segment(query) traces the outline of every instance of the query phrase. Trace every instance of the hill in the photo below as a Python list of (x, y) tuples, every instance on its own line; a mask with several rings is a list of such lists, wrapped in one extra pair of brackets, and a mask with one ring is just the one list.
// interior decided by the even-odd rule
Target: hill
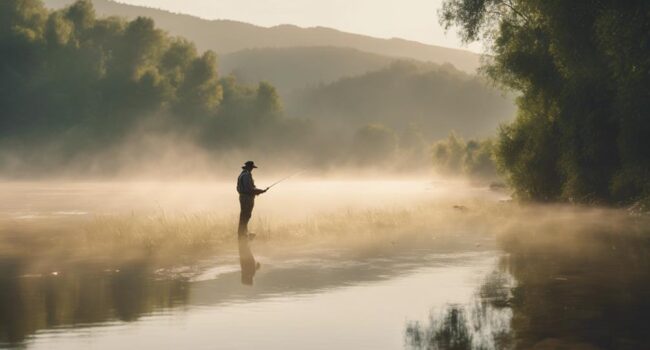
[[(199, 49), (210, 49), (221, 55), (254, 48), (273, 47), (301, 47), (330, 46), (356, 49), (362, 51), (393, 57), (407, 58), (438, 63), (451, 63), (456, 67), (467, 72), (474, 72), (479, 64), (479, 55), (468, 51), (435, 46), (402, 39), (383, 39), (344, 32), (329, 28), (319, 27), (303, 28), (292, 25), (281, 25), (268, 28), (231, 20), (207, 20), (188, 15), (173, 13), (167, 11), (144, 7), (124, 4), (108, 0), (93, 0), (97, 14), (101, 16), (119, 16), (132, 19), (138, 16), (152, 17), (159, 27), (174, 35), (183, 36), (195, 42)], [(60, 8), (73, 2), (73, 0), (45, 0), (44, 3), (51, 8)]]
[(480, 137), (492, 135), (500, 123), (511, 120), (514, 115), (515, 108), (511, 97), (502, 97), (501, 92), (491, 87), (478, 77), (456, 70), (450, 65), (440, 65), (398, 61), (385, 68), (354, 77), (344, 78), (330, 84), (308, 89), (293, 95), (287, 102), (288, 114), (295, 117), (303, 117), (318, 120), (343, 130), (353, 131), (361, 126), (373, 123), (380, 123), (399, 131), (414, 124), (426, 139), (444, 139), (452, 129), (467, 137)]
[(314, 85), (331, 83), (343, 77), (359, 75), (388, 66), (394, 59), (389, 57), (360, 51), (355, 49), (334, 47), (295, 47), (291, 48), (264, 48), (248, 49), (221, 56), (220, 61), (220, 69), (223, 74), (231, 74), (237, 77), (239, 81), (251, 84), (261, 81), (269, 81), (280, 91), (283, 96), (287, 96), (296, 90), (301, 89)]

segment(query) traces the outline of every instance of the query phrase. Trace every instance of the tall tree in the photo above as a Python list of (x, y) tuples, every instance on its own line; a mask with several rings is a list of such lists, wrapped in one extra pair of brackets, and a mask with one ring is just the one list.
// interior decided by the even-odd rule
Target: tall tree
[(650, 2), (641, 0), (620, 1), (502, 0), (446, 0), (440, 12), (440, 21), (448, 27), (457, 26), (463, 39), (468, 42), (484, 37), (490, 46), (490, 54), (482, 71), (505, 87), (520, 91), (518, 116), (515, 122), (502, 128), (497, 148), (499, 161), (520, 197), (539, 200), (566, 200), (586, 202), (628, 202), (650, 195), (650, 123)]
[[(131, 21), (115, 18), (97, 18), (91, 0), (80, 0), (65, 8), (49, 13), (40, 0), (2, 0), (0, 4), (0, 140), (0, 169), (4, 157), (29, 159), (28, 165), (65, 166), (65, 161), (102, 152), (120, 144), (131, 133), (167, 131), (193, 135), (200, 144), (203, 138), (211, 140), (202, 144), (212, 150), (227, 143), (216, 138), (232, 140), (232, 146), (247, 146), (246, 137), (255, 133), (274, 131), (278, 139), (288, 139), (282, 135), (294, 131), (284, 129), (279, 98), (273, 87), (265, 83), (256, 88), (243, 86), (232, 79), (220, 80), (217, 71), (217, 55), (210, 51), (199, 54), (194, 44), (183, 39), (173, 38), (157, 27), (152, 19), (140, 17)], [(224, 89), (228, 94), (223, 107)]]

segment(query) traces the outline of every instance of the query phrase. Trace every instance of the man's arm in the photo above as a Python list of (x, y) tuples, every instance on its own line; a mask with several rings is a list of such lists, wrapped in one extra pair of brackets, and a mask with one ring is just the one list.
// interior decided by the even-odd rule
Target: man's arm
[[(260, 189), (255, 186), (254, 181), (252, 184), (253, 189), (253, 193), (256, 195), (259, 195), (266, 192), (268, 190), (266, 189)], [(252, 180), (252, 175), (251, 177), (251, 182)]]
[(266, 190), (260, 189), (258, 189), (255, 185), (251, 174), (249, 173), (244, 176), (243, 181), (245, 192), (254, 195), (258, 195), (266, 192)]

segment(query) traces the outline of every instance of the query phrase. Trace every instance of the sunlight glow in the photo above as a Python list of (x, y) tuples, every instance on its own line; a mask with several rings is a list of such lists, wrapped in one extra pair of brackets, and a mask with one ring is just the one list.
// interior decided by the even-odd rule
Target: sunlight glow
[(401, 38), (430, 44), (479, 52), (482, 48), (481, 44), (463, 45), (453, 30), (446, 33), (438, 22), (437, 12), (443, 0), (408, 0), (402, 1), (392, 0), (386, 1), (364, 0), (236, 0), (196, 0), (190, 1), (168, 0), (117, 0), (122, 3), (158, 8), (208, 19), (225, 19), (245, 22), (267, 27), (283, 24), (290, 24), (306, 27), (324, 26), (348, 32), (383, 38)]

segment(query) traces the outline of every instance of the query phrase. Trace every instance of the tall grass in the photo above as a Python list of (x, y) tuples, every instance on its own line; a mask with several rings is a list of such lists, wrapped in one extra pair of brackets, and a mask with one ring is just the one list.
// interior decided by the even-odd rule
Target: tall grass
[[(631, 217), (622, 211), (560, 206), (522, 206), (512, 202), (502, 203), (475, 200), (462, 203), (442, 202), (415, 205), (411, 207), (386, 207), (382, 209), (353, 209), (316, 215), (297, 221), (284, 221), (266, 217), (256, 218), (250, 225), (261, 244), (280, 246), (302, 244), (347, 246), (357, 244), (364, 245), (385, 242), (412, 236), (429, 236), (463, 234), (491, 235), (498, 234), (509, 237), (504, 241), (550, 238), (552, 232), (593, 232), (605, 226), (629, 227), (635, 233), (649, 221), (646, 217)], [(237, 216), (207, 212), (185, 213), (160, 211), (152, 214), (106, 215), (85, 219), (57, 219), (18, 223), (11, 221), (0, 222), (0, 257), (21, 258), (40, 262), (40, 266), (88, 261), (117, 263), (139, 259), (144, 259), (167, 265), (190, 263), (235, 248)]]

